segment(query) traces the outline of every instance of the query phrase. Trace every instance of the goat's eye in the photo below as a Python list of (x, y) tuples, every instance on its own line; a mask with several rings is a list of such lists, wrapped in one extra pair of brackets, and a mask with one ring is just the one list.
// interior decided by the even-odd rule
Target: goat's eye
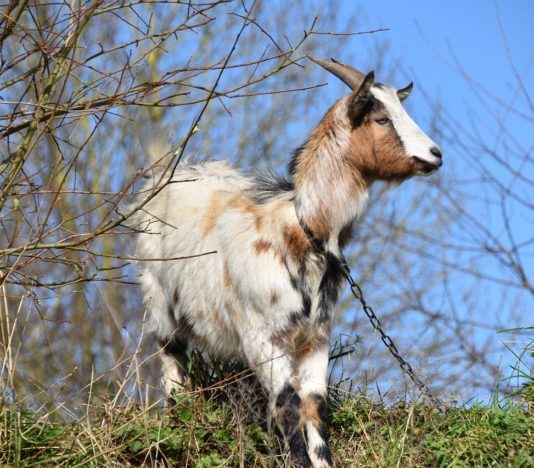
[(389, 118), (385, 117), (383, 118), (377, 119), (376, 122), (377, 123), (380, 125), (384, 125), (388, 123), (389, 122)]

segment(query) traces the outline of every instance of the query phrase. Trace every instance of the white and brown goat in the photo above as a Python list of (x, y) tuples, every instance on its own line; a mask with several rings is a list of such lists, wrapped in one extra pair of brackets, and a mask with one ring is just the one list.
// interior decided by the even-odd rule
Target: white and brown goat
[[(377, 179), (398, 182), (413, 176), (430, 174), (441, 166), (441, 153), (438, 147), (411, 119), (401, 105), (413, 86), (398, 90), (374, 82), (373, 72), (365, 75), (353, 68), (335, 61), (313, 60), (347, 84), (353, 91), (335, 103), (292, 158), (287, 179), (245, 177), (225, 162), (210, 161), (178, 166), (169, 185), (133, 216), (136, 228), (144, 231), (138, 235), (137, 254), (140, 258), (172, 258), (212, 251), (217, 253), (185, 260), (144, 262), (142, 284), (152, 329), (160, 342), (163, 367), (162, 383), (167, 394), (184, 384), (188, 345), (192, 344), (224, 359), (239, 357), (253, 369), (270, 399), (272, 416), (289, 447), (293, 464), (304, 467), (329, 467), (332, 463), (327, 441), (326, 379), (330, 333), (342, 284), (341, 250), (350, 237), (351, 227), (366, 203), (370, 184)], [(153, 181), (148, 181), (145, 189), (150, 191)]]

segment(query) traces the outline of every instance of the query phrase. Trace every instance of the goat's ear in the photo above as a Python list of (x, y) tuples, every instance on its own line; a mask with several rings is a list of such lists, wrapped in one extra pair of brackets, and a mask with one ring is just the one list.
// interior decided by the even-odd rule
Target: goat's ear
[(413, 82), (410, 82), (407, 86), (401, 89), (397, 90), (397, 95), (400, 101), (404, 101), (410, 94), (413, 88)]
[(362, 114), (369, 100), (369, 91), (371, 87), (374, 83), (374, 71), (367, 74), (362, 82), (358, 88), (352, 92), (349, 98), (349, 107), (348, 112), (349, 116), (353, 121), (358, 119)]

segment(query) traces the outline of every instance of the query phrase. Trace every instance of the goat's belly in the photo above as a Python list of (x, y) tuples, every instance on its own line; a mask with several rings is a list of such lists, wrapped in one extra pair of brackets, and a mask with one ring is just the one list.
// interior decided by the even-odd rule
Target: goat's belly
[(166, 281), (172, 280), (174, 284), (167, 284), (164, 289), (175, 291), (172, 298), (174, 319), (181, 334), (199, 348), (205, 349), (222, 358), (236, 357), (241, 355), (243, 337), (258, 334), (274, 337), (290, 323), (292, 313), (298, 313), (303, 307), (301, 295), (293, 288), (288, 272), (275, 261), (265, 257), (259, 262), (249, 259), (242, 244), (239, 256), (224, 257), (220, 252), (196, 258), (176, 261), (175, 265), (170, 265)]
[[(165, 272), (161, 271), (161, 278), (165, 282), (163, 290), (174, 291), (171, 298), (174, 318), (180, 333), (198, 347), (205, 349), (222, 358), (237, 357), (242, 353), (243, 339), (252, 340), (261, 335), (267, 338), (277, 336), (291, 324), (291, 318), (302, 311), (304, 306), (301, 293), (295, 288), (289, 271), (277, 253), (258, 244), (258, 236), (250, 229), (239, 229), (226, 236), (219, 232), (216, 237), (200, 238), (196, 244), (197, 251), (207, 253), (199, 257), (169, 261)], [(183, 241), (175, 240), (174, 245), (179, 246)], [(179, 256), (177, 250), (171, 256)]]
[[(302, 334), (306, 330), (322, 334), (322, 329), (314, 326), (317, 307), (317, 297), (312, 295), (308, 309), (287, 266), (276, 251), (259, 242), (261, 238), (251, 229), (232, 230), (234, 234), (225, 236), (219, 231), (215, 237), (194, 237), (196, 233), (194, 226), (189, 226), (189, 239), (183, 239), (176, 230), (173, 234), (173, 250), (165, 253), (167, 261), (151, 263), (151, 268), (157, 268), (161, 292), (168, 307), (150, 308), (160, 331), (168, 330), (179, 338), (188, 340), (195, 346), (223, 359), (240, 357), (247, 361), (247, 356), (243, 354), (244, 346), (256, 343), (260, 346)], [(188, 253), (184, 250), (193, 237), (196, 241), (195, 247), (198, 257), (178, 259)], [(170, 311), (172, 319), (168, 326), (164, 322)], [(307, 342), (310, 337), (303, 336), (300, 342)], [(317, 284), (319, 278), (319, 269), (314, 276)]]
[[(160, 270), (158, 276), (162, 286), (162, 291), (168, 291), (165, 299), (169, 305), (169, 311), (172, 317), (171, 327), (175, 329), (174, 334), (179, 338), (188, 340), (198, 347), (206, 349), (215, 354), (222, 356), (233, 354), (238, 347), (238, 339), (226, 306), (226, 301), (227, 294), (224, 289), (224, 277), (223, 264), (214, 245), (195, 236), (195, 229), (188, 230), (189, 239), (179, 239), (176, 234), (173, 244), (173, 252), (166, 252), (166, 258), (170, 258)], [(193, 244), (195, 252), (187, 252), (186, 248), (190, 249)], [(189, 258), (179, 258), (193, 255), (199, 256)], [(156, 311), (161, 317), (162, 311)], [(197, 240), (192, 244), (191, 239)]]

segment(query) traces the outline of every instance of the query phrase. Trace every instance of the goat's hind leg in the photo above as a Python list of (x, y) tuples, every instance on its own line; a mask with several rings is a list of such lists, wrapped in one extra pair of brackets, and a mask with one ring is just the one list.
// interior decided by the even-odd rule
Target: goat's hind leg
[(174, 290), (172, 303), (165, 292), (165, 288), (157, 272), (146, 269), (140, 279), (145, 293), (147, 314), (150, 327), (158, 340), (159, 350), (162, 367), (161, 385), (165, 396), (171, 397), (173, 393), (181, 391), (188, 382), (187, 375), (188, 359), (187, 352), (190, 329), (185, 321), (176, 320), (175, 311), (178, 305), (179, 293), (178, 286)]
[(189, 385), (189, 379), (187, 373), (189, 359), (187, 353), (188, 343), (186, 339), (173, 336), (169, 338), (158, 340), (160, 351), (160, 355), (162, 366), (162, 376), (161, 381), (164, 393), (166, 397), (171, 398), (175, 394), (181, 391)]

